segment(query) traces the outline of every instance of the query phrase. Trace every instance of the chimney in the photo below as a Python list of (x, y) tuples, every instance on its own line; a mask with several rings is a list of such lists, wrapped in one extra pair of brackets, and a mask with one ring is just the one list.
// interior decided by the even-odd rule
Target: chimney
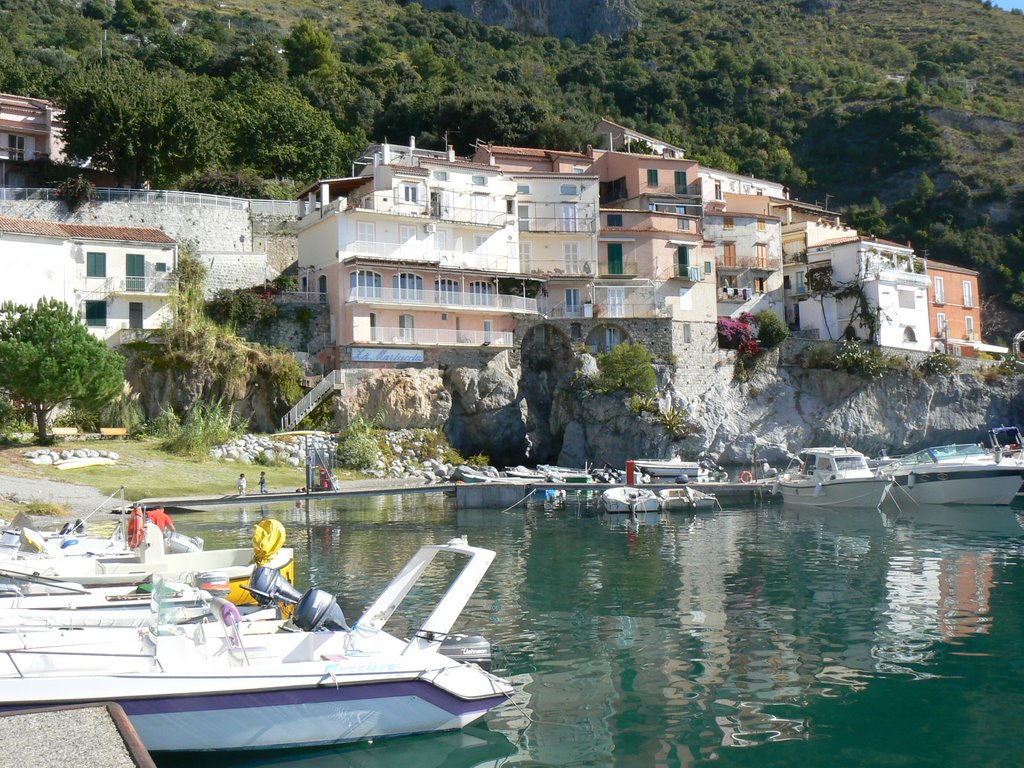
[(389, 165), (391, 162), (391, 151), (389, 142), (382, 145), (382, 155), (383, 153), (382, 162), (385, 165)]
[(409, 142), (410, 156), (415, 154), (416, 145), (415, 140), (415, 136), (410, 136)]
[(453, 146), (449, 146), (447, 149), (447, 156), (449, 162), (455, 162), (455, 151)]

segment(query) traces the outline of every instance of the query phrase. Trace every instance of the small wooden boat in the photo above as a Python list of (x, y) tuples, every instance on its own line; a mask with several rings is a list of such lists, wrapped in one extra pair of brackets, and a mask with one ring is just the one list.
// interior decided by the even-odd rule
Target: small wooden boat
[(663, 508), (667, 510), (691, 510), (720, 508), (717, 498), (714, 494), (698, 491), (688, 484), (677, 488), (664, 489), (658, 492)]

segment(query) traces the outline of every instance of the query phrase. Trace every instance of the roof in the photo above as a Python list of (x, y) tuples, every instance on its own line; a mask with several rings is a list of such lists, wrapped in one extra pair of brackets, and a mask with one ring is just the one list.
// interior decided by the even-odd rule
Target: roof
[(912, 250), (912, 246), (908, 244), (903, 244), (879, 238), (859, 236), (848, 236), (819, 242), (812, 248), (828, 247), (838, 245), (861, 242), (908, 250)]
[(45, 220), (23, 219), (0, 216), (0, 233), (21, 234), (66, 239), (116, 240), (121, 241), (155, 243), (173, 245), (176, 241), (161, 230), (154, 228), (122, 227), (96, 225), (70, 224)]
[(548, 158), (567, 157), (578, 159), (591, 162), (592, 158), (581, 152), (530, 148), (489, 145), (482, 145), (481, 148), (493, 154), (498, 154), (515, 156)]
[(954, 265), (927, 259), (925, 263), (927, 271), (935, 270), (976, 276), (980, 274), (978, 271)]

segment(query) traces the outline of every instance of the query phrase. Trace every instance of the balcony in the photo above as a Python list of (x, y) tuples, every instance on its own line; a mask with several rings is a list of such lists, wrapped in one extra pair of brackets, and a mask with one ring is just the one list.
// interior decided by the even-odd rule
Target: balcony
[(596, 273), (596, 263), (592, 261), (587, 261), (575, 259), (567, 259), (558, 261), (535, 259), (531, 257), (522, 259), (521, 268), (524, 273), (532, 276), (553, 278), (566, 277), (584, 278), (588, 279)]
[(538, 313), (537, 300), (508, 294), (483, 293), (405, 288), (396, 289), (370, 286), (358, 286), (349, 289), (348, 301), (353, 303), (390, 304), (405, 306), (417, 306), (426, 308), (495, 311), (534, 314)]
[(639, 273), (638, 262), (634, 260), (627, 260), (612, 264), (606, 262), (600, 265), (598, 276), (601, 278), (621, 278), (626, 279), (636, 277)]
[(597, 213), (594, 206), (587, 204), (567, 205), (556, 203), (520, 203), (520, 212), (527, 208), (530, 213), (518, 217), (518, 229), (522, 232), (547, 233), (594, 233), (597, 229)]
[(351, 342), (356, 344), (375, 343), (391, 345), (441, 346), (484, 346), (511, 347), (513, 343), (513, 333), (502, 331), (477, 331), (431, 328), (376, 327), (368, 329), (369, 333), (356, 331)]
[(649, 302), (625, 303), (602, 303), (569, 304), (558, 304), (550, 307), (543, 313), (546, 317), (554, 319), (562, 319), (640, 318), (664, 318), (670, 316), (670, 312), (666, 307), (653, 305)]
[(680, 264), (676, 264), (672, 277), (694, 283), (699, 282), (703, 280), (703, 273), (701, 267), (697, 266), (689, 266)]
[(774, 257), (758, 257), (752, 255), (748, 256), (720, 256), (717, 260), (717, 265), (720, 270), (735, 271), (755, 270), (759, 271), (770, 272), (781, 270), (782, 266), (782, 258)]
[(424, 241), (416, 241), (415, 244), (356, 240), (343, 246), (337, 253), (339, 259), (358, 257), (372, 258), (387, 261), (419, 262), (446, 267), (480, 269), (501, 272), (508, 272), (510, 266), (514, 268), (519, 256), (511, 257), (506, 253), (490, 250), (464, 251), (424, 247)]
[(122, 276), (112, 278), (108, 281), (110, 293), (117, 294), (140, 294), (163, 295), (169, 294), (177, 284), (177, 280), (170, 276), (153, 277), (135, 276)]
[(877, 267), (867, 271), (865, 275), (865, 280), (875, 280), (903, 285), (927, 288), (930, 283), (929, 277), (924, 274), (920, 274), (896, 268), (886, 267)]

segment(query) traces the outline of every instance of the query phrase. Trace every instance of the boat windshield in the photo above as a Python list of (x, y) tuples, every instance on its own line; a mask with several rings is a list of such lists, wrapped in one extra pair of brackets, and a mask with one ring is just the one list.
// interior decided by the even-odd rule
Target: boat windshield
[(975, 457), (988, 457), (988, 452), (983, 448), (975, 444), (958, 444), (930, 448), (917, 452), (899, 460), (899, 464), (926, 464)]
[(868, 469), (868, 465), (864, 456), (860, 455), (856, 456), (838, 456), (834, 458), (837, 470), (844, 471)]

